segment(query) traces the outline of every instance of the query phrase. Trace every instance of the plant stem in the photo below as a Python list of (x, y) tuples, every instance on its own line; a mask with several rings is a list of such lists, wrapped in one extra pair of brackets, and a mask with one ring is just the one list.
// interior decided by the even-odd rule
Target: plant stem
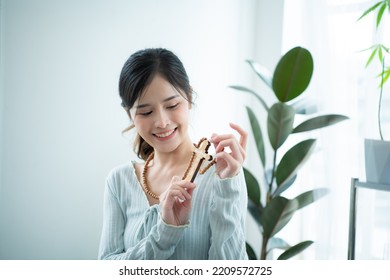
[[(271, 202), (272, 198), (272, 190), (273, 182), (275, 178), (276, 163), (277, 153), (277, 148), (274, 153), (272, 168), (272, 172), (271, 179), (269, 185), (269, 187), (267, 193), (266, 202), (266, 206)], [(260, 260), (266, 260), (267, 250), (267, 246), (269, 238), (263, 235), (263, 237), (260, 255)]]
[(267, 204), (271, 201), (272, 197), (272, 190), (273, 182), (275, 178), (276, 167), (277, 149), (276, 149), (274, 153), (272, 168), (271, 180), (269, 184), (269, 188), (267, 194)]
[(260, 254), (260, 260), (266, 260), (267, 250), (266, 250), (268, 242), (269, 239), (263, 235), (262, 246)]
[(379, 131), (380, 137), (382, 141), (384, 140), (382, 132), (381, 121), (381, 108), (383, 92), (384, 73), (385, 62), (385, 58), (383, 58), (382, 63), (381, 81), (380, 88), (380, 93), (378, 109), (378, 121)]

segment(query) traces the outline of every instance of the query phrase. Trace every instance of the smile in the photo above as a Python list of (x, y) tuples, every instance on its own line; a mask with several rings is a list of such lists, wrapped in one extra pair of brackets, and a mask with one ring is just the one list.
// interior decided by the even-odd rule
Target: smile
[(171, 135), (175, 132), (176, 129), (174, 129), (163, 133), (159, 133), (153, 134), (159, 138), (165, 138)]

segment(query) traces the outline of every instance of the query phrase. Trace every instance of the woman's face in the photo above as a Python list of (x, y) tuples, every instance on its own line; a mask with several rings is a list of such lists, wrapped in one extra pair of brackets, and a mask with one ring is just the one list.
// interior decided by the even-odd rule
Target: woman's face
[(142, 138), (157, 151), (162, 152), (170, 152), (175, 150), (182, 143), (189, 140), (188, 131), (188, 127), (190, 104), (171, 84), (159, 75), (156, 75), (130, 110), (130, 115), (134, 122), (135, 127)]

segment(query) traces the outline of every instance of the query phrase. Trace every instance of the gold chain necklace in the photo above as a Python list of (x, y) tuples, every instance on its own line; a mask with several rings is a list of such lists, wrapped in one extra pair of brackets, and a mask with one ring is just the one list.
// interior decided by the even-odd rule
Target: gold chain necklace
[(144, 166), (142, 174), (142, 184), (144, 189), (146, 193), (147, 194), (153, 198), (154, 198), (157, 200), (159, 200), (159, 196), (151, 191), (149, 188), (147, 181), (146, 176), (148, 169), (149, 164), (150, 162), (154, 157), (154, 152), (152, 152), (147, 159)]

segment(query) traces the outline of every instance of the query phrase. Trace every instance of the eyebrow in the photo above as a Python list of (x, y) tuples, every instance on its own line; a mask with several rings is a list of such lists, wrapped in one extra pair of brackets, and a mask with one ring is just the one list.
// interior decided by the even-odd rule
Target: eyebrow
[[(176, 94), (174, 95), (169, 97), (163, 100), (163, 102), (167, 102), (180, 96), (178, 95), (180, 94)], [(145, 104), (141, 104), (136, 106), (137, 109), (147, 107), (152, 105), (146, 103)]]

